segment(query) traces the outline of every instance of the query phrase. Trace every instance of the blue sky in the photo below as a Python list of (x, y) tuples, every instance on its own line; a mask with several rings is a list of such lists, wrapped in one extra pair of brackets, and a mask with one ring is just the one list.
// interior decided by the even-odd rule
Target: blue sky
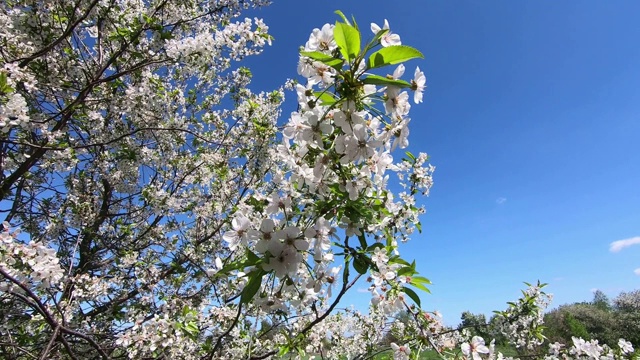
[[(411, 108), (410, 151), (428, 153), (436, 169), (432, 194), (423, 200), (428, 212), (422, 217), (423, 233), (415, 236), (402, 250), (405, 255), (415, 256), (420, 272), (433, 281), (432, 294), (423, 297), (424, 308), (441, 310), (448, 324), (456, 324), (463, 310), (490, 314), (518, 296), (524, 281), (549, 283), (548, 291), (555, 294), (553, 306), (592, 299), (592, 289), (600, 289), (613, 298), (620, 292), (640, 288), (640, 277), (633, 272), (640, 267), (640, 245), (629, 246), (616, 253), (609, 250), (611, 242), (640, 236), (640, 45), (639, 2), (635, 1), (487, 1), (315, 1), (274, 0), (274, 5), (245, 15), (263, 17), (276, 41), (261, 56), (244, 62), (254, 72), (253, 90), (275, 89), (287, 78), (296, 78), (297, 48), (305, 43), (312, 28), (337, 21), (336, 8), (354, 16), (363, 29), (388, 19), (393, 32), (400, 34), (403, 43), (422, 50), (426, 59), (406, 64), (410, 75), (417, 64), (426, 74), (428, 87), (423, 104)], [(345, 300), (360, 306), (369, 300), (366, 294), (356, 293)], [(287, 112), (295, 105), (295, 95), (289, 94)]]

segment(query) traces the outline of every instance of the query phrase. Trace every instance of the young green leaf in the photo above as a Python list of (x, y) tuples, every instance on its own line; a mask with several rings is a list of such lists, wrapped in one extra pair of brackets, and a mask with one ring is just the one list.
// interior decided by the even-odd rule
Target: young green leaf
[(360, 274), (364, 274), (368, 271), (369, 267), (366, 260), (364, 259), (364, 255), (361, 255), (354, 257), (354, 260), (353, 265), (356, 271)]
[(318, 51), (314, 51), (310, 52), (301, 51), (300, 54), (307, 57), (311, 58), (313, 60), (321, 62), (331, 67), (337, 68), (341, 67), (343, 63), (343, 59), (338, 59), (331, 56)]
[(356, 58), (360, 51), (360, 35), (359, 31), (352, 26), (345, 23), (337, 22), (334, 28), (334, 38), (338, 46), (343, 57), (349, 61)]
[(394, 256), (390, 258), (389, 263), (395, 264), (393, 263), (401, 264), (407, 266), (411, 266), (411, 264), (406, 261), (398, 256)]
[(247, 250), (247, 266), (250, 266), (258, 263), (261, 259), (260, 257), (259, 257), (254, 253), (250, 250)]
[(241, 294), (241, 298), (240, 300), (241, 304), (245, 304), (251, 301), (260, 288), (262, 280), (263, 275), (266, 273), (261, 269), (250, 273), (250, 277), (248, 282), (243, 290)]
[(198, 325), (194, 322), (193, 321), (186, 323), (182, 328), (187, 334), (187, 335), (190, 339), (194, 341), (198, 338), (199, 330)]
[(321, 91), (323, 92), (314, 92), (314, 97), (315, 95), (317, 99), (321, 101), (321, 105), (330, 105), (334, 104), (337, 100), (329, 93), (325, 91)]
[[(359, 31), (359, 28), (354, 16), (352, 14), (351, 20), (352, 18), (352, 23), (353, 23), (352, 25), (355, 29)], [(347, 23), (349, 22), (347, 21), (346, 21)]]
[(414, 48), (403, 45), (396, 45), (383, 48), (370, 55), (367, 65), (368, 69), (378, 68), (384, 66), (401, 63), (414, 58), (424, 58), (421, 52)]
[(419, 296), (411, 289), (403, 286), (402, 291), (410, 297), (416, 304), (419, 308), (421, 305)]
[(408, 88), (412, 86), (409, 82), (399, 79), (392, 79), (385, 77), (371, 74), (362, 80), (364, 84), (369, 84), (385, 86), (394, 86), (402, 88)]
[(410, 284), (415, 287), (419, 289), (428, 293), (432, 293), (431, 292), (426, 286), (421, 283), (416, 282), (412, 281), (411, 280)]
[(403, 267), (398, 270), (397, 273), (398, 276), (403, 276), (408, 275), (410, 276), (414, 274), (415, 272), (416, 271), (412, 268), (407, 266), (408, 267)]
[(345, 15), (344, 14), (341, 10), (336, 10), (334, 13), (340, 16), (345, 23), (349, 24), (349, 22)]
[(349, 260), (346, 256), (345, 258), (344, 263), (343, 279), (343, 283), (348, 283), (349, 279)]
[(278, 354), (279, 357), (283, 357), (285, 355), (290, 352), (290, 348), (289, 345), (284, 345), (280, 347)]
[(362, 249), (366, 249), (368, 247), (365, 236), (366, 235), (362, 234), (358, 236), (358, 237), (360, 244), (360, 245)]
[(7, 94), (14, 91), (15, 90), (8, 85), (8, 81), (7, 74), (3, 72), (0, 72), (0, 94)]
[(411, 283), (415, 283), (432, 284), (432, 282), (428, 279), (424, 277), (418, 276), (414, 276), (413, 275)]
[(375, 243), (367, 247), (366, 251), (368, 252), (372, 252), (373, 251), (377, 248), (383, 248), (385, 247), (384, 244), (380, 243)]

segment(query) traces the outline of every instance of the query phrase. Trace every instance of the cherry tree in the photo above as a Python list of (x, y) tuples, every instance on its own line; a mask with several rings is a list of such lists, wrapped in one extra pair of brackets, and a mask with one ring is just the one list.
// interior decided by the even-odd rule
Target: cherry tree
[[(266, 4), (262, 1), (77, 1), (8, 1), (1, 6), (2, 67), (0, 71), (2, 146), (2, 174), (0, 192), (5, 222), (1, 255), (3, 338), (7, 339), (4, 355), (12, 357), (130, 358), (153, 357), (216, 358), (265, 357), (309, 342), (305, 336), (334, 312), (341, 298), (360, 276), (373, 269), (374, 291), (385, 292), (384, 307), (402, 307), (405, 294), (416, 295), (396, 281), (398, 269), (416, 272), (395, 254), (398, 240), (405, 240), (418, 222), (414, 194), (428, 191), (431, 181), (426, 154), (393, 163), (391, 145), (405, 147), (408, 121), (407, 82), (366, 73), (373, 69), (421, 56), (417, 50), (401, 45), (376, 50), (389, 30), (369, 32), (370, 42), (361, 50), (359, 30), (345, 21), (313, 32), (300, 60), (299, 73), (307, 78), (306, 85), (288, 84), (297, 90), (300, 108), (282, 128), (278, 122), (284, 89), (256, 94), (247, 89), (252, 72), (234, 63), (259, 52), (271, 39), (261, 19), (236, 20), (243, 9)], [(387, 189), (388, 171), (396, 172), (407, 190), (397, 195)], [(414, 90), (422, 91), (425, 83), (419, 77)], [(428, 280), (416, 277), (413, 281), (419, 286)], [(255, 326), (263, 320), (270, 328)]]
[[(185, 1), (181, 0), (9, 0), (0, 5), (0, 102), (1, 154), (0, 201), (4, 224), (0, 238), (0, 355), (13, 359), (41, 358), (102, 359), (120, 358), (261, 359), (286, 355), (328, 358), (369, 358), (386, 349), (379, 347), (386, 332), (393, 331), (402, 342), (388, 347), (397, 359), (416, 357), (424, 347), (438, 351), (443, 356), (501, 357), (481, 339), (445, 329), (437, 314), (422, 311), (418, 291), (428, 291), (429, 280), (417, 274), (416, 265), (401, 258), (401, 246), (420, 226), (416, 196), (429, 194), (434, 169), (425, 154), (401, 152), (408, 144), (411, 103), (420, 104), (426, 83), (424, 73), (416, 66), (412, 79), (404, 80), (405, 62), (423, 56), (389, 29), (389, 24), (362, 27), (338, 11), (339, 21), (314, 29), (300, 54), (297, 72), (300, 77), (271, 92), (253, 93), (248, 88), (252, 73), (236, 62), (260, 52), (272, 39), (261, 19), (239, 19), (242, 10), (267, 4), (260, 0)], [(538, 284), (523, 293), (524, 298), (502, 314), (505, 330), (518, 346), (539, 346), (541, 312), (548, 300)], [(368, 281), (372, 304), (368, 314), (343, 306), (342, 299), (360, 278)], [(298, 110), (281, 118), (280, 107), (287, 89), (295, 92)], [(594, 353), (593, 346), (577, 340), (571, 354)], [(406, 323), (388, 321), (399, 310), (411, 314)], [(623, 342), (617, 355), (632, 353), (631, 345)]]

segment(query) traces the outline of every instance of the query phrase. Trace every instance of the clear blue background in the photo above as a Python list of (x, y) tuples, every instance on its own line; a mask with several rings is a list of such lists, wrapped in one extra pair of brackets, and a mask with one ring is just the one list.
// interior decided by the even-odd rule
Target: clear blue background
[[(424, 104), (411, 106), (410, 151), (429, 153), (436, 168), (431, 196), (424, 199), (423, 234), (418, 234), (401, 250), (407, 258), (416, 258), (420, 272), (433, 281), (432, 295), (423, 297), (423, 308), (440, 310), (450, 326), (458, 323), (461, 312), (487, 313), (505, 308), (505, 302), (517, 298), (525, 280), (549, 282), (548, 291), (555, 294), (554, 305), (591, 300), (593, 289), (601, 289), (612, 298), (620, 292), (640, 288), (640, 277), (633, 273), (640, 265), (640, 244), (615, 253), (608, 252), (611, 241), (640, 236), (640, 1), (325, 1), (275, 0), (272, 6), (244, 14), (264, 18), (276, 40), (263, 54), (244, 63), (254, 71), (253, 90), (269, 90), (279, 86), (288, 78), (296, 78), (297, 48), (305, 43), (312, 29), (339, 18), (332, 12), (337, 9), (355, 16), (366, 38), (373, 35), (368, 31), (371, 21), (382, 25), (385, 17), (404, 43), (423, 51), (426, 60), (407, 63), (407, 75), (412, 75), (416, 64), (426, 73), (428, 86)], [(344, 301), (364, 308), (370, 299), (363, 284)], [(295, 95), (289, 93), (282, 122), (295, 107)]]

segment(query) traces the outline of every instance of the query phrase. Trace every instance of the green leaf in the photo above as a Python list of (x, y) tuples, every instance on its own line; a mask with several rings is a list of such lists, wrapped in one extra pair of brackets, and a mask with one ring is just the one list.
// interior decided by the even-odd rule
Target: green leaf
[(219, 271), (216, 275), (227, 274), (235, 270), (239, 270), (243, 269), (247, 267), (254, 266), (258, 264), (262, 261), (262, 258), (258, 257), (256, 254), (249, 250), (247, 252), (247, 259), (241, 261), (237, 261), (226, 264)]
[(404, 153), (409, 157), (410, 160), (411, 158), (411, 162), (414, 163), (416, 162), (416, 156), (411, 153), (411, 151), (408, 151)]
[(171, 267), (174, 272), (178, 274), (183, 274), (187, 272), (187, 269), (184, 267), (179, 263), (174, 261), (174, 262), (171, 263)]
[(414, 283), (413, 280), (410, 284), (415, 287), (419, 289), (428, 293), (432, 293), (431, 292), (426, 286), (421, 283)]
[(330, 105), (334, 104), (337, 100), (329, 93), (325, 91), (320, 92), (318, 91), (319, 92), (314, 92), (314, 97), (315, 95), (317, 99), (321, 101), (321, 105)]
[(371, 74), (361, 81), (365, 84), (370, 84), (386, 86), (394, 86), (402, 88), (409, 88), (412, 86), (409, 82), (399, 79), (392, 79), (385, 77)]
[(303, 56), (309, 57), (310, 59), (321, 62), (331, 67), (337, 68), (341, 68), (343, 63), (343, 59), (338, 59), (324, 53), (317, 51), (308, 52), (302, 51), (299, 53)]
[(345, 49), (347, 48), (346, 39), (343, 33), (343, 30), (341, 26), (338, 25), (342, 24), (340, 22), (336, 22), (336, 24), (334, 28), (334, 39), (344, 59), (348, 61), (349, 57), (348, 56), (348, 51)]
[(169, 40), (174, 38), (174, 36), (172, 32), (167, 30), (168, 31), (162, 31), (160, 35), (160, 38), (163, 40)]
[(349, 261), (345, 256), (345, 264), (343, 274), (343, 283), (346, 284), (348, 283), (349, 279)]
[[(355, 29), (359, 31), (359, 28), (356, 21), (354, 16), (352, 14), (351, 20), (352, 18), (352, 23), (353, 23), (352, 25)], [(347, 23), (349, 22), (347, 21), (346, 21)]]
[(349, 22), (345, 15), (344, 14), (341, 10), (336, 10), (334, 13), (340, 16), (344, 22), (348, 24)]
[(421, 305), (419, 296), (411, 289), (403, 286), (402, 291), (410, 297), (416, 304), (419, 308)]
[(413, 276), (412, 279), (411, 283), (417, 283), (432, 284), (432, 282), (427, 278), (419, 276)]
[(0, 72), (0, 93), (5, 94), (7, 94), (12, 92), (15, 90), (10, 86), (8, 85), (8, 81), (7, 74), (8, 73)]
[(366, 249), (368, 246), (364, 234), (362, 234), (358, 236), (358, 237), (360, 244), (360, 245), (362, 249)]
[(410, 276), (415, 273), (415, 270), (413, 268), (409, 267), (402, 267), (397, 271), (397, 275), (400, 276), (408, 275)]
[(380, 243), (375, 243), (367, 247), (366, 251), (368, 252), (372, 252), (373, 251), (377, 248), (383, 248), (385, 247), (384, 244)]
[(183, 329), (188, 335), (191, 340), (196, 340), (199, 333), (199, 328), (198, 328), (196, 323), (194, 322), (188, 322), (190, 323), (186, 323)]
[(337, 22), (334, 28), (334, 38), (338, 46), (343, 57), (349, 61), (356, 58), (360, 51), (360, 35), (359, 31), (352, 26), (345, 23)]
[(424, 58), (421, 52), (414, 48), (403, 45), (396, 45), (383, 48), (376, 52), (370, 55), (367, 65), (368, 69), (378, 68), (384, 66), (401, 63), (414, 58)]
[(250, 266), (258, 263), (261, 259), (260, 257), (259, 257), (254, 253), (250, 250), (247, 250), (247, 266)]
[(354, 256), (354, 260), (353, 264), (356, 271), (360, 274), (364, 274), (368, 272), (369, 267), (365, 259), (363, 259), (364, 255), (359, 255), (355, 257)]
[(252, 272), (248, 282), (244, 288), (241, 294), (240, 303), (245, 304), (251, 301), (260, 288), (262, 280), (262, 278), (265, 273), (263, 269)]
[(116, 29), (116, 33), (121, 36), (127, 38), (132, 32), (129, 28), (119, 27), (117, 28)]
[(213, 338), (211, 337), (207, 337), (203, 345), (203, 350), (206, 352), (208, 352), (212, 350), (213, 348)]
[(289, 345), (285, 345), (281, 347), (280, 348), (278, 354), (279, 357), (283, 357), (285, 355), (290, 352), (290, 348)]
[(415, 227), (418, 229), (419, 233), (422, 233), (422, 226), (421, 221), (420, 223), (419, 221), (415, 223)]
[(411, 264), (407, 262), (407, 261), (403, 259), (398, 256), (395, 256), (390, 258), (389, 263), (394, 263), (401, 264), (407, 266), (411, 266)]

